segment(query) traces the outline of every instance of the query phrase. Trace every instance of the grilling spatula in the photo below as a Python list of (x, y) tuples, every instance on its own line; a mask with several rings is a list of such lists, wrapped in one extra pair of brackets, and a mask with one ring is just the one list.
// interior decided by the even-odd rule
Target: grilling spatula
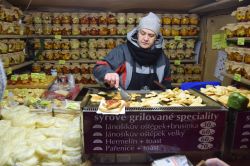
[(120, 87), (117, 88), (117, 89), (120, 93), (121, 96), (123, 100), (127, 101), (130, 100), (131, 96), (123, 89)]

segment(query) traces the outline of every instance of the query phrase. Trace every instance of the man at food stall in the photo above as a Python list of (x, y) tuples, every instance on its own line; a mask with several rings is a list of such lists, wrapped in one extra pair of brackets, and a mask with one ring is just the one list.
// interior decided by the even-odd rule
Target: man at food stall
[(169, 61), (162, 49), (163, 43), (163, 38), (160, 32), (160, 27), (161, 25), (159, 17), (155, 13), (150, 12), (149, 14), (141, 19), (138, 26), (131, 31), (127, 35), (127, 43), (116, 47), (102, 60), (97, 62), (94, 68), (94, 75), (99, 83), (104, 83), (111, 87), (117, 88), (120, 86), (125, 89), (130, 90), (159, 90), (160, 87), (171, 88), (170, 65)]

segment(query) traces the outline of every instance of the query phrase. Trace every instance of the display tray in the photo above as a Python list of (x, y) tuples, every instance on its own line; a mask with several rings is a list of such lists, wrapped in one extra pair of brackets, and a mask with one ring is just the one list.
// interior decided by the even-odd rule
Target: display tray
[[(191, 151), (197, 151), (205, 153), (216, 153), (221, 152), (227, 123), (227, 109), (221, 105), (209, 98), (190, 89), (191, 94), (201, 97), (205, 106), (181, 106), (171, 107), (167, 106), (137, 107), (126, 107), (125, 114), (115, 115), (109, 115), (97, 114), (98, 107), (98, 103), (92, 103), (90, 99), (92, 93), (98, 93), (98, 90), (91, 89), (84, 98), (83, 103), (83, 116), (84, 138), (85, 146), (85, 154), (110, 153), (108, 154), (117, 153), (177, 153)], [(130, 93), (140, 93), (142, 97), (136, 100), (141, 100), (150, 91), (127, 91)]]
[(54, 82), (56, 78), (56, 77), (51, 76), (47, 76), (47, 78), (46, 82), (42, 83), (30, 83), (24, 84), (18, 83), (14, 85), (9, 85), (8, 83), (7, 88), (8, 89), (22, 88), (37, 89), (49, 89), (49, 88)]

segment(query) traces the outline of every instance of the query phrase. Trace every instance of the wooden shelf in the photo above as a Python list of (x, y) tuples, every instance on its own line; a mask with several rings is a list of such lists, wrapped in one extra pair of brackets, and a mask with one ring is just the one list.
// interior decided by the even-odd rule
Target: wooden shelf
[[(90, 60), (84, 59), (80, 59), (78, 60), (65, 60), (65, 63), (93, 63), (93, 64), (97, 62), (97, 60)], [(38, 63), (59, 63), (59, 60), (49, 60), (51, 61), (47, 60), (43, 60), (45, 61), (35, 61)]]
[(34, 61), (28, 61), (26, 62), (25, 62), (21, 64), (11, 66), (4, 68), (6, 69), (11, 68), (12, 71), (17, 70), (21, 68), (22, 68), (34, 63)]
[[(183, 39), (188, 39), (199, 38), (199, 36), (180, 36), (182, 40)], [(174, 36), (163, 36), (164, 39), (173, 39), (176, 37)]]
[(180, 87), (182, 83), (172, 83), (172, 85), (171, 83), (172, 87)]
[[(193, 63), (197, 62), (193, 59), (182, 59), (184, 60), (179, 60), (181, 64), (182, 63)], [(170, 60), (170, 63), (174, 63), (176, 61), (174, 60)]]
[(29, 37), (26, 35), (0, 35), (0, 39), (25, 39)]
[(238, 38), (244, 38), (245, 40), (245, 42), (250, 42), (250, 37), (235, 37), (231, 38), (227, 38), (227, 41), (233, 41), (237, 42), (238, 40)]
[(84, 38), (82, 39), (87, 38), (85, 39), (92, 38), (124, 38), (127, 36), (125, 35), (121, 35), (123, 36), (119, 35), (120, 36), (116, 35), (112, 36), (112, 35), (107, 36), (103, 36), (97, 35), (99, 36), (95, 36), (87, 35), (89, 36), (78, 35), (74, 35), (76, 36), (72, 35), (68, 36), (58, 35), (31, 35), (27, 37), (30, 38), (55, 38), (53, 39), (57, 38), (58, 40), (58, 37), (62, 39), (66, 39), (77, 38)]
[[(250, 85), (250, 80), (246, 79), (241, 77), (241, 81), (240, 82), (247, 85)], [(230, 74), (223, 72), (222, 75), (225, 75), (223, 76), (227, 77), (231, 79), (234, 79), (234, 76), (231, 74)], [(236, 81), (236, 80), (235, 79), (235, 81)]]

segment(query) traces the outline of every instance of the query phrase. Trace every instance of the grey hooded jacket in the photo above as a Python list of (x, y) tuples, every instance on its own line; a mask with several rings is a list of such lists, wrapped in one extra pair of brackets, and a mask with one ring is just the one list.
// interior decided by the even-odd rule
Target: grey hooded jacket
[[(134, 61), (128, 49), (127, 44), (123, 44), (118, 46), (112, 50), (111, 51), (102, 61), (98, 61), (95, 66), (94, 69), (94, 75), (96, 79), (99, 83), (103, 83), (104, 77), (106, 73), (112, 73), (116, 72), (119, 75), (120, 79), (120, 84), (124, 89), (128, 88), (131, 81), (132, 76), (133, 72)], [(162, 53), (154, 67), (156, 70), (156, 72), (159, 82), (163, 84), (167, 89), (172, 87), (171, 86), (170, 65), (169, 61), (165, 55), (166, 54)], [(137, 43), (137, 38), (133, 38), (134, 34), (138, 33), (137, 29), (136, 28), (127, 34), (127, 40), (128, 40), (136, 46), (139, 47)], [(162, 48), (163, 40), (163, 36), (159, 35), (153, 47), (160, 48)]]

